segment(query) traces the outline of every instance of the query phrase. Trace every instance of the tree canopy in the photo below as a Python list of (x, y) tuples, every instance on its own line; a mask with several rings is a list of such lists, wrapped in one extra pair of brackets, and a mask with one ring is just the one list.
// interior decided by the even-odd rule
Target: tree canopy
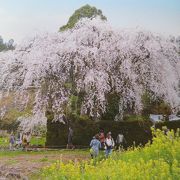
[(103, 15), (101, 10), (96, 8), (97, 7), (93, 7), (87, 4), (87, 5), (84, 6), (76, 10), (73, 14), (69, 19), (66, 25), (65, 25), (61, 27), (60, 27), (59, 31), (65, 31), (65, 30), (73, 28), (76, 23), (82, 18), (93, 18), (98, 16), (103, 20), (107, 20), (107, 18)]
[[(40, 35), (28, 40), (19, 46), (12, 52), (0, 53), (0, 86), (3, 92), (15, 91), (17, 100), (18, 94), (22, 96), (20, 104), (24, 107), (30, 100), (26, 90), (31, 90), (34, 92), (33, 111), (38, 113), (45, 110), (53, 111), (55, 121), (60, 121), (64, 122), (74, 116), (77, 120), (82, 115), (84, 120), (87, 116), (93, 119), (98, 120), (103, 117), (103, 120), (122, 120), (122, 115), (126, 115), (126, 119), (130, 118), (129, 114), (133, 116), (134, 114), (143, 112), (143, 114), (149, 113), (167, 112), (169, 115), (169, 109), (178, 107), (180, 101), (179, 92), (180, 62), (175, 40), (172, 42), (169, 38), (158, 36), (150, 32), (136, 29), (129, 30), (113, 29), (108, 23), (104, 22), (98, 18), (91, 19), (82, 19), (81, 22), (77, 22), (78, 27), (72, 31), (66, 31), (66, 33), (57, 33)], [(2, 117), (6, 111), (5, 107), (1, 112)], [(36, 123), (39, 119), (35, 119), (32, 123)]]

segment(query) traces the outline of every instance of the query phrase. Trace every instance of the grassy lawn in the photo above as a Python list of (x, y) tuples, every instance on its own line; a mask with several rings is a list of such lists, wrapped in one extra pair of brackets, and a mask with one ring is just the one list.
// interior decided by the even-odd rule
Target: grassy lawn
[[(32, 136), (30, 143), (32, 145), (37, 145), (44, 146), (46, 141), (46, 139), (47, 138), (43, 137)], [(7, 137), (0, 137), (0, 147), (8, 147), (9, 145), (9, 138)]]
[(33, 136), (31, 139), (30, 144), (33, 145), (39, 145), (44, 146), (46, 141), (46, 138), (44, 137), (39, 137)]
[(0, 147), (7, 147), (9, 145), (9, 141), (7, 137), (0, 137)]
[(15, 157), (23, 155), (31, 156), (32, 155), (44, 155), (48, 154), (47, 155), (51, 154), (54, 155), (62, 154), (69, 155), (67, 154), (76, 155), (87, 155), (89, 154), (89, 150), (68, 150), (64, 149), (60, 150), (47, 150), (43, 149), (45, 150), (33, 151), (26, 151), (28, 152), (20, 150), (12, 151), (0, 151), (0, 157), (4, 157), (8, 156), (11, 157)]

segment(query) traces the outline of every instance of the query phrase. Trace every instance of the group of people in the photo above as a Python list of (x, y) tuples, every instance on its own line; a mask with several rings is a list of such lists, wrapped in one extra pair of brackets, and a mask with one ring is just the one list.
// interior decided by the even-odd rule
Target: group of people
[(9, 149), (11, 150), (15, 150), (17, 148), (23, 148), (24, 150), (28, 150), (27, 149), (30, 144), (31, 137), (31, 133), (29, 132), (25, 132), (27, 133), (18, 133), (16, 137), (15, 137), (14, 133), (11, 133), (9, 140)]
[[(105, 137), (105, 134), (103, 130), (101, 130), (100, 133), (96, 134), (93, 138), (90, 143), (90, 153), (92, 158), (94, 158), (98, 156), (99, 152), (100, 148), (101, 149), (105, 150), (105, 156), (108, 157), (112, 152), (112, 151), (115, 147), (115, 142), (112, 136), (112, 133), (110, 132), (109, 131)], [(120, 149), (123, 145), (123, 143), (126, 143), (126, 140), (123, 134), (121, 133), (120, 132), (117, 136), (116, 141), (116, 149), (119, 150), (120, 150)]]
[[(108, 132), (106, 136), (103, 129), (101, 129), (99, 133), (94, 136), (90, 143), (90, 153), (92, 158), (97, 157), (99, 153), (100, 150), (105, 150), (105, 156), (107, 157), (111, 154), (113, 149), (120, 150), (123, 146), (124, 143), (126, 143), (126, 140), (122, 132), (120, 132), (117, 136), (116, 141), (114, 141), (113, 137), (111, 132)], [(74, 149), (75, 147), (72, 142), (73, 140), (73, 131), (71, 127), (69, 127), (68, 132), (68, 142), (66, 148), (69, 149)]]

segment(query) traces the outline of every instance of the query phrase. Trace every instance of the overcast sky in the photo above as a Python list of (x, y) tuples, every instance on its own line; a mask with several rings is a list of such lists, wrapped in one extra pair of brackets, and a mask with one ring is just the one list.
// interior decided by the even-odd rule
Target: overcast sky
[(17, 42), (19, 42), (27, 36), (31, 36), (34, 34), (41, 32), (54, 32), (58, 31), (59, 27), (65, 24), (72, 13), (78, 8), (86, 4), (89, 4), (95, 6), (103, 11), (103, 13), (108, 19), (109, 23), (116, 27), (125, 28), (134, 28), (138, 26), (151, 31), (167, 35), (180, 35), (180, 0), (0, 0), (0, 35), (6, 40), (13, 38)]

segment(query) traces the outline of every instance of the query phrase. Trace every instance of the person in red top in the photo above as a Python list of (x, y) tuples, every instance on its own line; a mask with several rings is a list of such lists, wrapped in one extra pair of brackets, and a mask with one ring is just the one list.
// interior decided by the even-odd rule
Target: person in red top
[(104, 131), (105, 130), (101, 129), (99, 135), (99, 139), (101, 143), (101, 148), (104, 149), (105, 145), (105, 136)]

